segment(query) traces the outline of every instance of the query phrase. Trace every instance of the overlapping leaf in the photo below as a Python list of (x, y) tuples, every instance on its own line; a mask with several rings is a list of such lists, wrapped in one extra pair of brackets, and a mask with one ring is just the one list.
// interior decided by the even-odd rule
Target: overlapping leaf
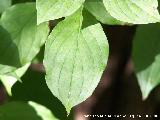
[(103, 0), (103, 2), (107, 10), (110, 14), (110, 15), (119, 20), (125, 22), (136, 24), (140, 24), (155, 23), (160, 21), (160, 16), (157, 9), (158, 5), (158, 1), (156, 0)]
[(41, 105), (31, 101), (27, 102), (29, 103), (17, 102), (10, 102), (1, 106), (0, 107), (0, 119), (3, 120), (23, 120), (21, 119), (26, 120), (57, 120), (59, 119), (55, 118), (51, 111), (45, 107)]
[(139, 84), (142, 92), (143, 98), (144, 99), (146, 99), (153, 88), (155, 88), (160, 82), (160, 35), (160, 24), (158, 23), (159, 24), (142, 25), (137, 28), (136, 34), (134, 40), (135, 40), (134, 43), (133, 56), (135, 68), (138, 79)]
[(15, 81), (17, 79), (21, 77), (28, 67), (24, 67), (25, 65), (29, 66), (30, 63), (39, 51), (41, 46), (43, 45), (48, 35), (48, 27), (47, 23), (41, 24), (37, 27), (36, 20), (36, 8), (35, 3), (26, 3), (24, 4), (18, 4), (11, 7), (4, 12), (1, 17), (0, 28), (0, 64), (2, 64), (0, 68), (3, 69), (2, 66), (3, 64), (3, 67), (9, 66), (17, 68), (19, 70), (14, 71), (10, 70), (7, 74), (0, 74), (1, 76), (1, 80), (6, 83), (11, 83), (7, 81), (6, 78)]
[[(30, 63), (25, 64), (27, 65), (22, 66), (22, 67), (17, 69), (17, 68), (10, 66), (4, 65), (0, 65), (0, 79), (3, 84), (5, 87), (9, 95), (12, 95), (11, 89), (13, 85), (18, 81), (16, 80), (20, 80), (20, 77), (25, 73), (28, 68), (30, 64)], [(4, 72), (1, 72), (2, 71)]]
[(82, 5), (85, 0), (37, 0), (37, 6), (36, 4), (37, 12), (37, 20), (38, 24), (39, 24), (46, 21), (53, 20), (64, 17), (68, 16), (72, 14), (78, 9), (79, 9), (81, 5)]
[[(60, 101), (54, 96), (53, 95), (48, 88), (46, 84), (45, 78), (45, 74), (31, 69), (28, 69), (24, 76), (20, 79), (23, 81), (22, 83), (18, 82), (15, 83), (12, 88), (12, 96), (10, 100), (13, 101), (26, 101), (27, 103), (28, 99), (30, 101), (34, 101), (45, 106), (50, 109), (55, 116), (57, 118), (61, 120), (73, 120), (71, 115), (69, 116), (66, 115), (66, 111), (64, 107)], [(32, 93), (31, 91), (32, 89)]]
[(107, 11), (105, 8), (103, 3), (102, 0), (87, 0), (85, 4), (85, 8), (96, 17), (96, 19), (105, 24), (114, 25), (120, 24), (121, 25), (126, 24), (123, 22), (119, 21), (111, 16)]
[(96, 24), (85, 27), (82, 28), (83, 19), (82, 12), (82, 8), (75, 13), (71, 16), (67, 17), (64, 21), (60, 22), (54, 29), (50, 35), (47, 41), (46, 45), (44, 61), (44, 65), (46, 70), (46, 78), (47, 84), (50, 89), (55, 96), (61, 101), (66, 108), (67, 112), (69, 113), (71, 108), (76, 105), (83, 101), (90, 96), (96, 87), (106, 66), (108, 54), (108, 46), (106, 37), (100, 24)]

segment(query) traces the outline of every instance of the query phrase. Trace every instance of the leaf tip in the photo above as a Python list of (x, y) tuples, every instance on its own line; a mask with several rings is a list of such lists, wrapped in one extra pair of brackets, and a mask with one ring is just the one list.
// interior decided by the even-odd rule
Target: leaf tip
[(68, 107), (64, 107), (66, 108), (67, 116), (67, 118), (70, 114), (72, 107), (66, 106)]
[(149, 94), (149, 92), (147, 93), (142, 93), (142, 100), (144, 101), (148, 98)]
[(142, 100), (145, 101), (148, 97), (154, 87), (153, 86), (145, 85), (147, 87), (141, 86)]
[(17, 79), (11, 76), (1, 75), (0, 77), (1, 81), (5, 87), (7, 92), (9, 96), (12, 96), (12, 86), (16, 83)]

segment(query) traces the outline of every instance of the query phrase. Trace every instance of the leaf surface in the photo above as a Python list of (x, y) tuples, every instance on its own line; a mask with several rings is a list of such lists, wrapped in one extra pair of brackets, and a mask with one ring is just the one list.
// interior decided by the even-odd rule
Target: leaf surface
[[(45, 73), (41, 73), (41, 72), (30, 69), (29, 68), (23, 77), (21, 78), (22, 82), (23, 83), (17, 82), (15, 83), (12, 88), (12, 94), (11, 101), (26, 101), (27, 103), (28, 99), (30, 101), (34, 101), (38, 103), (43, 105), (51, 110), (55, 117), (61, 120), (73, 120), (73, 119), (70, 113), (70, 116), (67, 116), (65, 108), (59, 100), (54, 96), (53, 95), (48, 88), (48, 86), (46, 84), (45, 77)], [(32, 93), (31, 91), (32, 89)]]
[(85, 7), (91, 14), (95, 16), (97, 20), (98, 20), (104, 24), (115, 25), (122, 25), (126, 23), (119, 21), (111, 16), (107, 11), (105, 8), (105, 7), (102, 0), (87, 0), (85, 3)]
[(156, 24), (142, 25), (137, 28), (136, 34), (134, 40), (133, 58), (134, 62), (135, 69), (138, 79), (139, 84), (142, 92), (143, 98), (144, 99), (146, 99), (151, 91), (160, 83), (160, 73), (159, 75), (160, 69), (160, 39), (159, 35), (160, 31), (160, 24), (158, 23)]
[(17, 82), (18, 79), (20, 81), (21, 76), (23, 76), (23, 75), (26, 71), (28, 68), (30, 64), (29, 62), (28, 64), (27, 64), (22, 67), (18, 68), (18, 69), (13, 67), (4, 65), (0, 65), (0, 71), (4, 71), (2, 72), (0, 72), (0, 79), (4, 86), (5, 86), (6, 90), (10, 96), (11, 94), (12, 96), (12, 92), (11, 90), (12, 86)]
[(37, 0), (36, 4), (37, 12), (37, 18), (38, 18), (37, 20), (38, 24), (39, 24), (46, 21), (53, 20), (68, 16), (72, 14), (77, 10), (78, 10), (85, 0), (46, 0), (48, 1), (44, 0)]
[(0, 119), (3, 120), (23, 120), (21, 119), (26, 120), (57, 120), (59, 119), (55, 118), (51, 111), (45, 107), (37, 103), (30, 101), (28, 103), (18, 102), (10, 102), (1, 106), (0, 107)]
[(46, 45), (44, 60), (44, 64), (46, 71), (46, 78), (47, 84), (49, 88), (52, 92), (63, 104), (66, 108), (67, 112), (69, 113), (71, 108), (76, 105), (87, 99), (92, 93), (96, 87), (100, 80), (102, 74), (105, 68), (107, 63), (108, 53), (108, 45), (106, 37), (100, 24), (99, 23), (82, 28), (83, 19), (82, 12), (83, 7), (71, 16), (67, 17), (64, 21), (60, 22), (54, 29), (47, 40)]
[[(1, 21), (1, 27), (2, 25), (3, 32), (1, 32), (0, 47), (1, 51), (0, 52), (1, 60), (0, 58), (0, 63), (3, 64), (8, 61), (7, 65), (16, 66), (20, 66), (24, 65), (32, 60), (39, 51), (41, 46), (43, 45), (47, 37), (48, 33), (48, 28), (47, 24), (42, 24), (37, 27), (36, 22), (36, 12), (35, 3), (26, 3), (22, 4), (18, 4), (11, 7), (2, 14)], [(8, 32), (8, 36), (6, 38), (6, 36)], [(9, 60), (12, 59), (12, 62)], [(6, 34), (3, 33), (6, 32)], [(4, 63), (1, 62), (3, 61)], [(23, 13), (22, 11), (23, 9)]]
[[(0, 22), (0, 65), (0, 71), (1, 71), (7, 68), (4, 67), (7, 67), (8, 73), (6, 74), (1, 72), (0, 76), (2, 76), (0, 78), (5, 85), (9, 92), (10, 95), (11, 93), (11, 88), (12, 84), (24, 74), (27, 69), (30, 63), (39, 51), (41, 46), (43, 45), (48, 35), (49, 30), (48, 28), (48, 24), (46, 23), (41, 24), (37, 27), (36, 20), (37, 16), (36, 15), (36, 8), (35, 3), (24, 3), (22, 4), (18, 4), (13, 6), (9, 8), (2, 14)], [(17, 68), (17, 70), (12, 71), (12, 67)], [(10, 79), (11, 80), (13, 81), (11, 83)], [(25, 67), (23, 67), (27, 65), (27, 67)], [(10, 65), (10, 69), (9, 71), (9, 67)]]
[(103, 2), (107, 11), (109, 12), (111, 16), (112, 16), (118, 20), (125, 22), (136, 24), (142, 24), (155, 23), (160, 21), (160, 16), (157, 9), (158, 5), (158, 1), (156, 0), (103, 0)]
[(11, 6), (11, 0), (0, 0), (0, 14), (4, 11), (9, 7)]

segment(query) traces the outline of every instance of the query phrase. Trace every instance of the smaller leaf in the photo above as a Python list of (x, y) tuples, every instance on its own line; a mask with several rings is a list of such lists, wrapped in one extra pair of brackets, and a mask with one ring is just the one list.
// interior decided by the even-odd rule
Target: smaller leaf
[(32, 106), (35, 110), (37, 112), (38, 116), (41, 116), (42, 120), (58, 120), (58, 119), (54, 117), (51, 111), (45, 107), (41, 105), (31, 101), (28, 102), (30, 106)]
[(85, 3), (85, 7), (91, 14), (95, 16), (97, 20), (98, 20), (104, 24), (115, 25), (123, 25), (126, 23), (119, 21), (111, 16), (107, 11), (105, 8), (103, 3), (102, 0), (87, 0)]
[(30, 64), (29, 62), (27, 65), (26, 63), (26, 65), (22, 67), (17, 69), (6, 66), (2, 66), (4, 67), (0, 70), (3, 70), (9, 68), (7, 72), (8, 73), (0, 73), (0, 79), (5, 87), (7, 91), (8, 94), (11, 95), (12, 95), (11, 89), (13, 85), (18, 81), (16, 80), (20, 80), (20, 77), (25, 73), (28, 68)]
[(136, 24), (144, 24), (160, 22), (160, 16), (157, 8), (158, 6), (158, 1), (156, 0), (103, 0), (103, 2), (107, 11), (108, 11), (110, 15), (118, 20), (129, 23)]
[[(36, 55), (39, 52), (40, 48), (45, 42), (49, 32), (48, 23), (44, 23), (37, 26), (36, 21), (37, 16), (36, 15), (36, 8), (35, 3), (21, 3), (23, 4), (18, 4), (11, 7), (5, 11), (2, 15), (1, 19), (2, 33), (0, 33), (0, 38), (1, 36), (0, 43), (0, 54), (1, 56), (0, 63), (3, 64), (19, 67), (20, 67), (26, 64), (27, 63), (32, 61), (32, 60)], [(7, 37), (5, 36), (8, 32), (9, 35)], [(11, 60), (9, 59), (13, 59), (13, 61), (9, 61)], [(21, 11), (23, 8), (23, 12)], [(12, 62), (12, 64), (8, 64), (11, 63)], [(27, 40), (27, 44), (26, 42)]]
[(160, 69), (160, 39), (159, 35), (160, 31), (160, 24), (158, 23), (156, 24), (142, 25), (137, 28), (136, 34), (134, 40), (133, 57), (135, 69), (138, 78), (138, 82), (140, 86), (143, 98), (144, 99), (146, 99), (151, 91), (158, 85), (160, 84), (160, 73), (159, 75)]
[(81, 7), (81, 6), (84, 2), (86, 0), (46, 0), (48, 1), (44, 0), (37, 0), (36, 4), (37, 12), (37, 24), (38, 24), (51, 20), (53, 20), (68, 16), (72, 14)]
[[(48, 23), (44, 23), (37, 26), (36, 19), (37, 18), (36, 13), (36, 4), (34, 3), (21, 3), (23, 4), (18, 4), (14, 5), (9, 8), (2, 14), (0, 24), (0, 57), (1, 55), (0, 62), (0, 78), (4, 85), (5, 85), (8, 92), (11, 96), (11, 88), (14, 83), (23, 75), (29, 66), (34, 57), (36, 56), (39, 51), (41, 47), (45, 42), (49, 32)], [(4, 70), (7, 72), (2, 72)], [(16, 70), (12, 70), (15, 69), (16, 67)]]
[(27, 102), (29, 103), (17, 102), (10, 102), (5, 104), (1, 106), (0, 107), (0, 119), (3, 120), (57, 120), (59, 119), (55, 118), (51, 111), (45, 107), (41, 105), (31, 101)]
[[(72, 119), (67, 119), (66, 112), (64, 107), (60, 101), (55, 97), (53, 95), (48, 88), (46, 84), (45, 77), (45, 73), (41, 73), (32, 69), (28, 69), (26, 73), (25, 74), (21, 79), (22, 81), (22, 83), (18, 82), (16, 82), (12, 88), (12, 95), (11, 100), (14, 101), (29, 101), (27, 100), (38, 102), (36, 103), (42, 104), (51, 110), (55, 116), (61, 120), (74, 120)], [(68, 116), (71, 117), (73, 116)], [(31, 91), (32, 89), (32, 93)]]

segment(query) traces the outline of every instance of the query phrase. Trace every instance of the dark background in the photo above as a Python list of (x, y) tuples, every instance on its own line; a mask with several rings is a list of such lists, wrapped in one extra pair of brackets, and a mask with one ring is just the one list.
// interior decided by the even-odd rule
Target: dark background
[[(80, 120), (82, 115), (85, 114), (102, 115), (100, 114), (107, 115), (135, 115), (136, 117), (134, 119), (138, 120), (142, 120), (146, 119), (150, 120), (154, 119), (155, 120), (154, 115), (160, 115), (160, 100), (159, 96), (160, 88), (159, 86), (154, 89), (151, 93), (147, 100), (143, 101), (142, 100), (142, 95), (134, 71), (134, 66), (132, 62), (132, 47), (134, 35), (136, 31), (136, 26), (108, 26), (104, 25), (103, 27), (106, 34), (107, 35), (110, 47), (110, 52), (109, 59), (106, 71), (105, 71), (101, 80), (101, 81), (91, 97), (86, 100), (86, 101), (79, 105), (75, 108), (76, 112), (76, 116), (78, 116)], [(90, 117), (90, 120), (94, 119), (96, 120), (103, 119), (107, 119), (105, 118)], [(118, 119), (127, 120), (131, 120), (132, 118), (127, 117), (125, 118), (120, 118)], [(137, 116), (138, 115), (142, 115), (142, 118), (137, 117)], [(149, 118), (146, 118), (145, 115), (149, 115)], [(160, 118), (156, 119), (159, 120)], [(117, 119), (119, 118), (114, 118)]]

